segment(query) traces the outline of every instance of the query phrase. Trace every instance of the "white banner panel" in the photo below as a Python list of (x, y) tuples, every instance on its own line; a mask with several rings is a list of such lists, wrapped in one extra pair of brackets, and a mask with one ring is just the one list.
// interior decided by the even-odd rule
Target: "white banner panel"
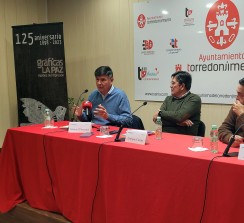
[(140, 3), (134, 3), (134, 63), (135, 85), (135, 100), (140, 100), (163, 101), (166, 96), (170, 94), (170, 87), (171, 75), (176, 71), (182, 70), (187, 71), (191, 74), (193, 78), (191, 92), (198, 94), (201, 98), (203, 103), (230, 104), (235, 100), (236, 94), (236, 88), (239, 80), (244, 77), (244, 26), (242, 22), (244, 19), (244, 1), (238, 0), (233, 1), (227, 0), (213, 1), (211, 6), (207, 0), (196, 1), (190, 0), (155, 0), (150, 2)]

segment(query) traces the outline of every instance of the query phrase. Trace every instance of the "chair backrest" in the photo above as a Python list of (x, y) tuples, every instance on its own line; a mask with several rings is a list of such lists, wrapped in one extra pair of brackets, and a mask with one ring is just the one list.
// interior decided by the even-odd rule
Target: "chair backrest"
[(197, 135), (200, 136), (204, 137), (205, 135), (205, 131), (206, 127), (204, 122), (202, 121), (200, 121), (198, 129), (198, 131)]
[(132, 115), (132, 124), (131, 128), (137, 129), (144, 130), (144, 126), (142, 121), (141, 118), (135, 115)]

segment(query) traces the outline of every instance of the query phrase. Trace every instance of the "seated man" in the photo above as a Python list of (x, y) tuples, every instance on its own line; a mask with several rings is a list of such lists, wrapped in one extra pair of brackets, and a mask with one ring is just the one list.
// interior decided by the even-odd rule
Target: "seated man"
[[(240, 81), (239, 79), (239, 84), (237, 88), (237, 95), (236, 100), (233, 104), (227, 116), (222, 124), (219, 128), (219, 140), (227, 144), (232, 136), (237, 130), (240, 126), (240, 130), (236, 133), (235, 138), (235, 140), (232, 145), (234, 147), (239, 147), (240, 144), (244, 142), (244, 79), (243, 77)], [(241, 128), (242, 123), (243, 125)]]
[(162, 128), (163, 132), (167, 132), (171, 133), (191, 135), (197, 135), (198, 131), (199, 121), (200, 123), (201, 103), (201, 98), (197, 95), (190, 92), (191, 85), (192, 81), (191, 75), (187, 72), (183, 71), (179, 71), (171, 75), (171, 96), (167, 96), (159, 111), (156, 112), (153, 117), (153, 121), (156, 121), (157, 116), (160, 116), (162, 121)]
[(95, 76), (97, 89), (92, 92), (87, 99), (92, 103), (92, 109), (88, 116), (85, 111), (84, 112), (81, 105), (76, 111), (76, 116), (82, 121), (91, 121), (94, 123), (102, 125), (112, 125), (119, 126), (123, 124), (124, 126), (129, 127), (132, 122), (132, 118), (129, 101), (125, 93), (120, 89), (113, 86), (113, 73), (110, 67), (106, 66), (101, 66), (95, 70)]

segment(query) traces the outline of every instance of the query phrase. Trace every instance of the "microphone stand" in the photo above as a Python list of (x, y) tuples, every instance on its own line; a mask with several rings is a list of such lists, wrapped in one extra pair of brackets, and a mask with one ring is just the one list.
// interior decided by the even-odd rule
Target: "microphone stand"
[(229, 150), (231, 146), (235, 140), (235, 135), (232, 135), (226, 148), (223, 154), (224, 157), (229, 157), (233, 156), (231, 155), (236, 156), (236, 154), (231, 153), (233, 154), (228, 154)]
[(132, 114), (132, 115), (137, 111), (143, 106), (147, 105), (147, 104), (146, 100), (144, 103), (143, 101), (143, 104), (136, 109)]
[(119, 138), (122, 130), (124, 127), (123, 123), (119, 128), (119, 129), (114, 141), (117, 142), (125, 141), (125, 138)]
[[(87, 88), (86, 90), (81, 93), (78, 99), (75, 107), (72, 115), (71, 122), (75, 121), (74, 120), (75, 113), (77, 109), (77, 105), (79, 102), (81, 98), (81, 97), (83, 94), (88, 92)], [(85, 98), (81, 99), (84, 100), (84, 99)]]
[[(122, 130), (124, 127), (124, 125), (122, 124), (119, 129), (114, 141), (117, 142), (125, 141), (125, 138), (119, 138)], [(135, 111), (132, 111), (134, 112), (130, 114), (132, 115), (137, 111), (143, 106), (147, 105), (147, 104), (146, 100), (144, 103), (143, 101), (143, 104), (138, 107)]]

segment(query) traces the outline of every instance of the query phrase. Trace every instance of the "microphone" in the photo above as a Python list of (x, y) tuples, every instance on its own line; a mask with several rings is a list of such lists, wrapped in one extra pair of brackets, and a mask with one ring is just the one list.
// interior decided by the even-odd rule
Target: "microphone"
[[(120, 140), (119, 136), (120, 138), (120, 134), (122, 130), (124, 127), (124, 125), (122, 124), (119, 129), (114, 141), (116, 142), (120, 142), (125, 140), (125, 138), (121, 138)], [(139, 106), (136, 110), (135, 110), (130, 114), (132, 115), (137, 111), (143, 106), (147, 105), (147, 104), (146, 100), (144, 103), (143, 101), (143, 104)]]
[(147, 104), (146, 100), (145, 102), (142, 102), (144, 103), (140, 106), (134, 111), (133, 111), (132, 115), (143, 106), (147, 105)]
[(80, 95), (78, 99), (75, 107), (72, 115), (71, 121), (73, 122), (74, 120), (74, 116), (77, 109), (77, 105), (79, 102), (81, 98), (81, 97), (83, 94), (88, 92), (88, 89), (85, 89)]
[(86, 114), (88, 117), (89, 113), (89, 112), (92, 108), (92, 103), (89, 101), (84, 101), (82, 104), (82, 108), (86, 110)]
[(235, 140), (235, 136), (239, 130), (240, 130), (242, 126), (244, 126), (244, 122), (243, 124), (242, 123), (231, 137), (227, 146), (223, 154), (224, 157), (227, 157), (236, 156), (236, 153), (230, 154), (228, 154), (229, 150), (231, 146)]

